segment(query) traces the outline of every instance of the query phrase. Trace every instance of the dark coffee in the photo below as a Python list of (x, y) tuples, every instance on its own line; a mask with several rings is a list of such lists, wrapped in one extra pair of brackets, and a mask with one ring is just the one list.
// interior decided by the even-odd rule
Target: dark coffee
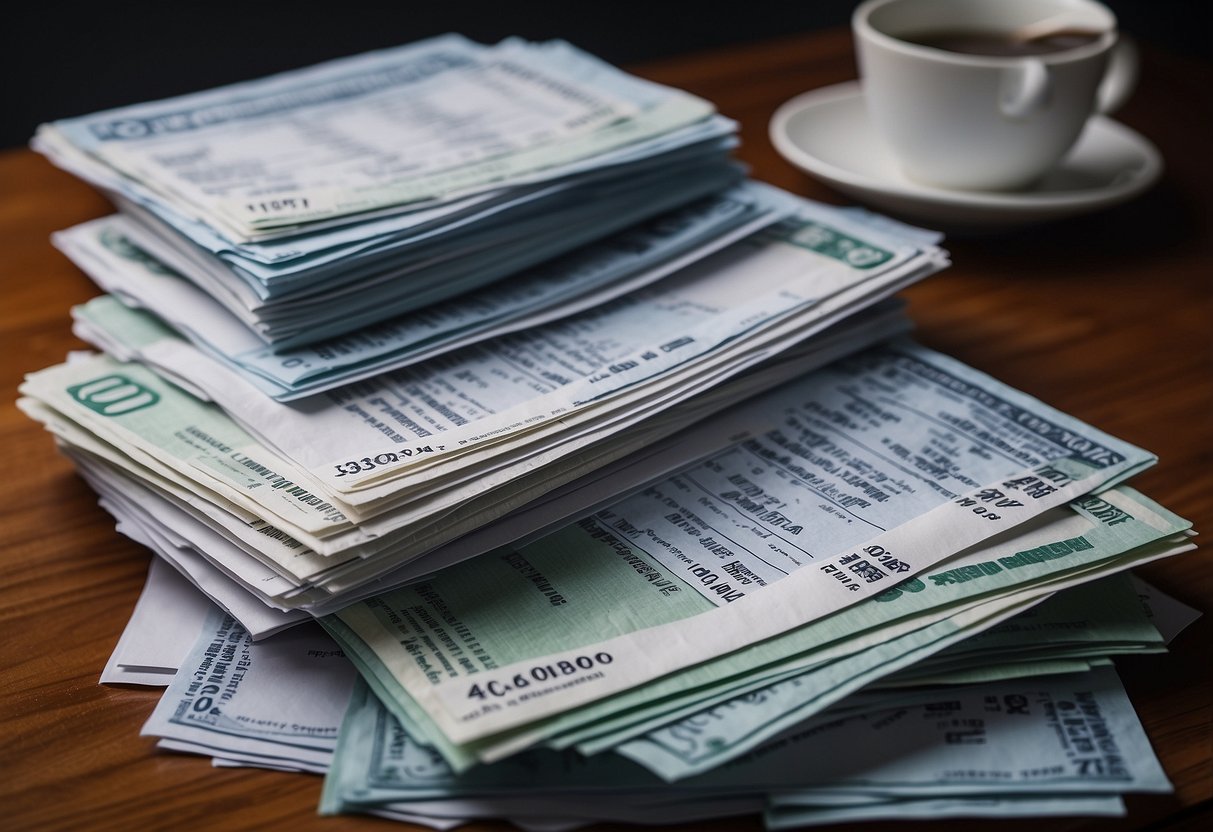
[(907, 42), (957, 53), (1001, 57), (1010, 57), (1049, 54), (1065, 51), (1093, 43), (1102, 35), (1096, 31), (1068, 30), (1029, 40), (1013, 39), (1009, 33), (1001, 32), (961, 30), (936, 30), (902, 37)]

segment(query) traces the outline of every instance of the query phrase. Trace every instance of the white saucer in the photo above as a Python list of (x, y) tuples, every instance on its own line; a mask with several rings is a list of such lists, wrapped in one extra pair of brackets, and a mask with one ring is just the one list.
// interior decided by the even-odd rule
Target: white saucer
[(1131, 199), (1152, 184), (1162, 172), (1162, 159), (1156, 148), (1138, 133), (1104, 116), (1094, 116), (1066, 158), (1031, 189), (1015, 192), (985, 192), (950, 190), (916, 183), (905, 176), (871, 126), (859, 82), (848, 82), (805, 93), (783, 104), (771, 119), (770, 135), (776, 149), (792, 164), (853, 198), (887, 212), (925, 223), (964, 228), (997, 228), (1057, 219), (1103, 208)]

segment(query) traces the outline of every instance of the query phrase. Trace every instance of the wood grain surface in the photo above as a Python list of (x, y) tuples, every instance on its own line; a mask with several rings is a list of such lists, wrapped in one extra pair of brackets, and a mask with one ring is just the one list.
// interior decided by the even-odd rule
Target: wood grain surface
[[(95, 683), (141, 588), (149, 553), (113, 532), (113, 524), (44, 433), (12, 406), (22, 374), (57, 362), (83, 345), (70, 334), (68, 308), (99, 291), (49, 244), (49, 233), (111, 210), (98, 194), (26, 150), (0, 153), (0, 331), (4, 332), (0, 451), (4, 460), (0, 560), (0, 829), (273, 830), (404, 829), (377, 819), (316, 817), (320, 778), (272, 772), (212, 769), (206, 759), (160, 753), (138, 733), (159, 692)], [(1160, 463), (1132, 484), (1213, 533), (1213, 178), (1209, 157), (1213, 146), (1212, 67), (1145, 48), (1140, 89), (1119, 118), (1159, 145), (1168, 166), (1161, 184), (1135, 202), (1098, 214), (1009, 234), (949, 239), (954, 266), (906, 293), (921, 340), (1111, 433), (1158, 453)], [(1117, 660), (1126, 685), (1176, 791), (1173, 795), (1129, 798), (1129, 817), (1119, 821), (1062, 820), (982, 822), (1001, 829), (1207, 829), (1213, 817), (1213, 616), (1213, 547), (1141, 569), (1144, 578), (1207, 614), (1176, 641), (1170, 654)], [(775, 107), (799, 92), (856, 77), (849, 35), (839, 30), (712, 52), (635, 68), (640, 74), (699, 93), (742, 123), (743, 158), (756, 177), (824, 202), (846, 201), (784, 162), (767, 141), (767, 122)], [(684, 827), (711, 830), (760, 830), (760, 818), (750, 817)], [(973, 823), (908, 823), (918, 829), (967, 829)], [(504, 829), (502, 824), (483, 823), (469, 829)], [(867, 826), (905, 830), (906, 823)]]

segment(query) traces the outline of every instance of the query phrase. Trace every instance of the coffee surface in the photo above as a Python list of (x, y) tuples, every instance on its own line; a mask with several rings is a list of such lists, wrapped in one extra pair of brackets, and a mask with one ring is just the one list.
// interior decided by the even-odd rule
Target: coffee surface
[(1069, 50), (1092, 43), (1100, 37), (1100, 33), (1076, 30), (1058, 32), (1044, 37), (1028, 40), (1014, 39), (1006, 32), (961, 30), (936, 30), (901, 37), (907, 42), (957, 53), (1000, 57), (1050, 54)]

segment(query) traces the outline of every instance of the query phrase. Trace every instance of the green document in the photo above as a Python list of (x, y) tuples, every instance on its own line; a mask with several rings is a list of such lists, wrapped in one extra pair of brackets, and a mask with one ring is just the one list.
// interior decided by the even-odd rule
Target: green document
[[(656, 718), (659, 725), (817, 667), (821, 674), (812, 686), (790, 681), (745, 720), (731, 714), (728, 723), (738, 728), (739, 736), (711, 744), (722, 755), (741, 751), (788, 718), (802, 719), (857, 688), (967, 636), (995, 611), (980, 605), (999, 598), (1012, 610), (1020, 601), (1018, 595), (1036, 593), (1030, 604), (1054, 589), (1047, 582), (1090, 580), (1105, 571), (1188, 547), (1171, 539), (1189, 524), (1135, 493), (1122, 489), (1085, 501), (1089, 508), (1117, 507), (1111, 527), (1084, 508), (1054, 510), (1014, 537), (1001, 538), (873, 599), (727, 656), (484, 743), (459, 745), (450, 741), (350, 629), (338, 617), (324, 620), (377, 692), (419, 741), (434, 745), (458, 768), (477, 758), (491, 759), (586, 728), (591, 735)], [(527, 639), (585, 636), (579, 621), (594, 620), (600, 626), (631, 627), (628, 592), (640, 586), (652, 594), (652, 607), (672, 618), (703, 602), (636, 558), (611, 549), (591, 561), (584, 546), (576, 563), (567, 554), (574, 534), (585, 526), (575, 526), (518, 551), (507, 550), (443, 573), (434, 580), (375, 600), (373, 609), (419, 627), (415, 638), (406, 643), (436, 676), (448, 671), (439, 659), (427, 659), (434, 646), (468, 646), (469, 661), (481, 660), (472, 650), (508, 661), (512, 654), (497, 652), (499, 642), (516, 650), (543, 649)], [(592, 602), (604, 612), (572, 616), (553, 633), (555, 616)], [(696, 770), (710, 761), (694, 751), (686, 762)], [(595, 595), (584, 595), (584, 587), (595, 587)]]

